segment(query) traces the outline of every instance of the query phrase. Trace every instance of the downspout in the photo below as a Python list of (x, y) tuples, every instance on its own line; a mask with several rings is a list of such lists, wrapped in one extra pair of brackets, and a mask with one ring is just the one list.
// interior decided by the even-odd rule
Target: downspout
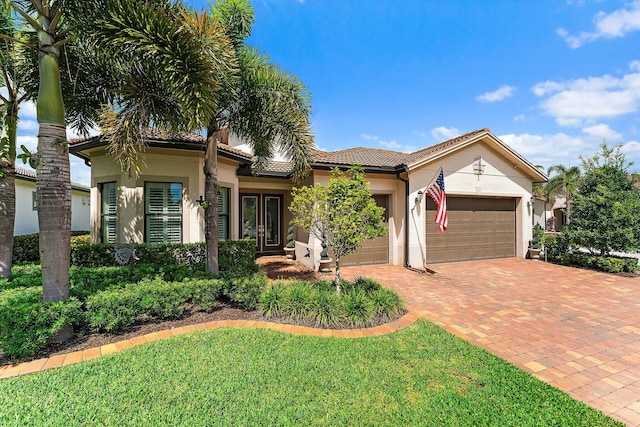
[(396, 178), (401, 181), (405, 183), (405, 222), (404, 227), (405, 231), (404, 254), (405, 260), (403, 265), (407, 268), (411, 268), (409, 261), (409, 202), (409, 180), (404, 178), (399, 175), (404, 172), (409, 173), (408, 169), (406, 165), (401, 165), (403, 168), (403, 170), (396, 173)]

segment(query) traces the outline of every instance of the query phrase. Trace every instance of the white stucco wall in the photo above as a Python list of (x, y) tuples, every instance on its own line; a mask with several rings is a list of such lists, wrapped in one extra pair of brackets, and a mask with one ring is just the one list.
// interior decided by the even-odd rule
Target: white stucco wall
[[(410, 187), (409, 250), (409, 261), (412, 267), (420, 268), (424, 266), (425, 254), (426, 193), (419, 204), (413, 203), (420, 190), (424, 192), (442, 165), (445, 177), (445, 190), (448, 196), (507, 197), (516, 198), (516, 256), (524, 257), (528, 243), (531, 238), (532, 210), (527, 202), (532, 194), (532, 178), (525, 174), (515, 162), (508, 160), (484, 142), (478, 142), (448, 156), (409, 172)], [(484, 171), (480, 176), (474, 173), (473, 165), (480, 156), (484, 165)], [(449, 228), (456, 226), (449, 223)]]
[[(32, 195), (36, 190), (36, 183), (30, 180), (20, 179), (18, 176), (15, 181), (16, 197), (16, 214), (14, 230), (14, 235), (20, 235), (37, 233), (39, 229), (37, 211), (33, 209), (33, 200)], [(72, 213), (71, 230), (90, 230), (90, 192), (76, 189), (72, 189)]]

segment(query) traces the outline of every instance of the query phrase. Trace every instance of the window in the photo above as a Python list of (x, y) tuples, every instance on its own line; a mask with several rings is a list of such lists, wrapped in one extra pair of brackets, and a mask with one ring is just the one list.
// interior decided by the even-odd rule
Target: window
[(102, 243), (115, 243), (116, 239), (117, 231), (116, 225), (117, 221), (116, 217), (117, 209), (117, 186), (116, 182), (108, 182), (100, 185), (101, 203), (101, 239)]
[(159, 183), (147, 182), (145, 185), (145, 230), (146, 242), (151, 244), (164, 243), (182, 243), (182, 183)]
[(218, 202), (218, 228), (219, 240), (228, 240), (230, 237), (230, 189), (225, 187), (219, 187)]
[(33, 211), (37, 211), (37, 194), (34, 190), (34, 192), (32, 192), (32, 209)]

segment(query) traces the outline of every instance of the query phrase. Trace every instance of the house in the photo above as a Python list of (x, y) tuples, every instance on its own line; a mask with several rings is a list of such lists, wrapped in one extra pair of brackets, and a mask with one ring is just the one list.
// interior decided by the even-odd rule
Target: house
[[(372, 148), (353, 148), (332, 152), (317, 151), (312, 166), (312, 174), (301, 184), (327, 183), (332, 167), (345, 168), (354, 163), (362, 165), (377, 203), (386, 209), (387, 235), (369, 242), (357, 252), (343, 259), (343, 265), (386, 263), (420, 268), (429, 263), (503, 257), (524, 257), (531, 234), (533, 211), (531, 204), (532, 183), (547, 180), (545, 174), (486, 129), (481, 129), (409, 154)], [(138, 178), (123, 172), (106, 150), (107, 141), (99, 136), (70, 142), (70, 152), (91, 164), (91, 233), (93, 242), (198, 242), (204, 239), (204, 212), (198, 201), (204, 193), (202, 137), (197, 135), (169, 137), (150, 130), (146, 136), (149, 149), (144, 153), (145, 164)], [(283, 161), (273, 160), (266, 169), (254, 174), (251, 168), (252, 155), (240, 149), (242, 141), (227, 135), (218, 146), (219, 234), (221, 239), (255, 238), (257, 255), (281, 254), (285, 243), (287, 225), (292, 216), (287, 208), (291, 201), (291, 165)], [(442, 165), (444, 172), (450, 228), (442, 236), (434, 222), (435, 205), (424, 192)], [(296, 230), (296, 257), (301, 261), (316, 265), (321, 249), (320, 242), (302, 230)]]
[[(14, 231), (14, 235), (20, 235), (37, 233), (39, 229), (38, 221), (36, 197), (36, 172), (31, 169), (16, 167), (15, 187), (16, 201), (16, 211)], [(71, 208), (72, 212), (71, 230), (90, 230), (90, 188), (81, 184), (71, 183), (71, 190), (72, 204)]]

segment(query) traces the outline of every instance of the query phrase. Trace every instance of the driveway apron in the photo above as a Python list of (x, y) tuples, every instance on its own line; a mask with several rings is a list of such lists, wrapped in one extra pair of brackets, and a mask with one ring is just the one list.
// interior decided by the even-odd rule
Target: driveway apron
[(452, 333), (512, 363), (551, 385), (567, 392), (574, 397), (630, 425), (640, 425), (640, 278), (629, 278), (560, 266), (540, 261), (511, 258), (428, 265), (436, 274), (421, 274), (399, 266), (381, 265), (343, 268), (344, 278), (359, 276), (373, 277), (398, 291), (406, 299), (410, 310), (435, 323)]

